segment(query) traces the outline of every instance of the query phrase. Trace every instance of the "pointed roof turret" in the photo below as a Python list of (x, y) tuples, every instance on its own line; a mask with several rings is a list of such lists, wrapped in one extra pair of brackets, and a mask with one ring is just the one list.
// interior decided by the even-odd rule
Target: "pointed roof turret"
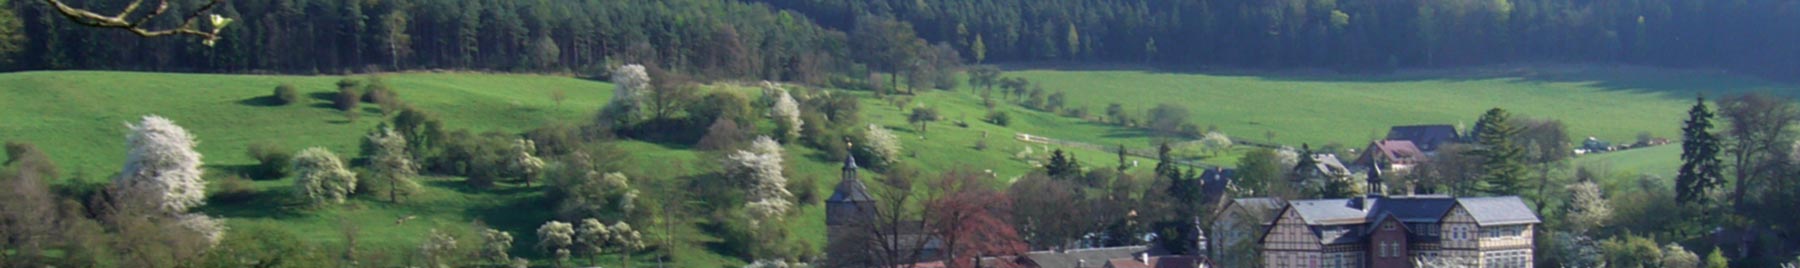
[(844, 161), (841, 182), (836, 186), (834, 194), (825, 201), (829, 203), (849, 203), (872, 202), (874, 201), (867, 191), (867, 187), (861, 182), (857, 175), (859, 169), (853, 155), (847, 155)]

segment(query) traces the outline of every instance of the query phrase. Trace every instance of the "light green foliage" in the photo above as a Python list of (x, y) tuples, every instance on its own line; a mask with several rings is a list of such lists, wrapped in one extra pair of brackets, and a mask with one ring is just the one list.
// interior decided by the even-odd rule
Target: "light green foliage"
[(583, 218), (598, 217), (620, 213), (627, 213), (636, 209), (636, 200), (640, 192), (631, 186), (630, 181), (623, 173), (614, 172), (610, 173), (601, 173), (597, 171), (589, 171), (583, 176), (575, 180), (573, 185), (560, 185), (567, 193), (560, 202), (557, 209), (557, 214), (565, 218)]
[(329, 204), (343, 203), (346, 197), (356, 190), (357, 175), (346, 169), (339, 157), (326, 149), (318, 147), (314, 147), (303, 150), (294, 157), (292, 167), (296, 174), (295, 186), (296, 192), (302, 199), (307, 200), (313, 204)]
[(1700, 262), (1699, 256), (1692, 252), (1687, 250), (1678, 244), (1674, 243), (1668, 243), (1662, 250), (1664, 254), (1663, 258), (1660, 262), (1661, 268), (1699, 268)]
[(407, 142), (404, 137), (398, 134), (391, 128), (385, 127), (367, 137), (368, 142), (375, 151), (370, 160), (370, 168), (373, 172), (371, 185), (386, 188), (380, 190), (387, 193), (390, 202), (399, 202), (398, 198), (402, 195), (410, 195), (418, 191), (420, 187), (413, 177), (417, 175), (418, 165), (412, 162), (412, 156), (406, 151), (408, 147)]
[(1728, 259), (1724, 256), (1722, 250), (1716, 246), (1706, 258), (1705, 262), (1705, 268), (1729, 268), (1729, 263)]
[(1212, 155), (1217, 155), (1222, 152), (1230, 149), (1233, 144), (1232, 140), (1222, 132), (1213, 131), (1205, 134), (1200, 141)]
[(1656, 267), (1664, 257), (1661, 247), (1657, 246), (1654, 241), (1643, 237), (1632, 235), (1626, 235), (1622, 237), (1615, 237), (1600, 243), (1600, 247), (1604, 253), (1607, 265), (1611, 267)]

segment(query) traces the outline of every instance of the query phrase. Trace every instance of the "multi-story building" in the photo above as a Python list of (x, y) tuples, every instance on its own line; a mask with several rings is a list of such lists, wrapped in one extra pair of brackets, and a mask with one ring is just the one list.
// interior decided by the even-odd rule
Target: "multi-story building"
[(1475, 267), (1532, 268), (1533, 230), (1541, 220), (1517, 196), (1460, 198), (1439, 195), (1425, 196), (1384, 196), (1379, 169), (1372, 169), (1368, 175), (1369, 195), (1359, 198), (1300, 200), (1288, 201), (1267, 223), (1259, 243), (1261, 266), (1273, 268), (1406, 267)]

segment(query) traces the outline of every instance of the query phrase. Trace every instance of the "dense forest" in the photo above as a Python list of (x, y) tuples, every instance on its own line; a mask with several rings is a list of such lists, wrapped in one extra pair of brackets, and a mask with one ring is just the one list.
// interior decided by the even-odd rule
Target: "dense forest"
[(1716, 67), (1773, 75), (1791, 75), (1800, 63), (1800, 47), (1777, 45), (1800, 43), (1800, 2), (1777, 0), (1632, 0), (1628, 1), (1540, 0), (1219, 0), (1190, 1), (1156, 0), (978, 1), (942, 0), (875, 0), (867, 1), (757, 0), (812, 16), (828, 27), (846, 28), (864, 13), (896, 17), (917, 26), (919, 35), (935, 42), (948, 42), (966, 51), (985, 50), (985, 61), (1058, 60), (1128, 62), (1144, 61), (1181, 66), (1294, 67), (1360, 69), (1371, 67), (1437, 67), (1531, 61), (1626, 63), (1678, 67)]
[[(39, 1), (12, 1), (10, 9), (22, 22), (26, 42), (10, 69), (109, 69), (157, 71), (331, 73), (417, 69), (451, 69), (526, 72), (569, 71), (588, 75), (609, 63), (634, 62), (655, 63), (663, 67), (716, 77), (806, 80), (810, 70), (843, 69), (847, 52), (844, 33), (819, 28), (797, 13), (775, 11), (763, 5), (716, 0), (541, 1), (447, 0), (411, 1), (330, 0), (228, 0), (214, 11), (241, 22), (225, 29), (215, 48), (184, 38), (140, 38), (124, 32), (89, 29), (72, 23)], [(71, 4), (105, 12), (119, 11), (126, 1), (92, 0)], [(189, 10), (205, 1), (175, 1), (177, 10)], [(165, 26), (176, 23), (176, 16), (157, 17)]]
[[(953, 49), (964, 62), (1021, 62), (1025, 61), (1149, 63), (1172, 67), (1323, 68), (1346, 70), (1447, 67), (1529, 61), (1615, 63), (1678, 67), (1719, 68), (1776, 77), (1793, 76), (1800, 68), (1800, 47), (1777, 45), (1800, 43), (1800, 4), (1784, 0), (1650, 0), (1616, 1), (1560, 0), (1436, 0), (1432, 1), (1338, 0), (1083, 0), (1051, 1), (881, 0), (859, 1), (788, 0), (556, 1), (434, 0), (247, 0), (230, 2), (216, 11), (244, 23), (227, 29), (217, 47), (210, 49), (189, 40), (142, 40), (121, 32), (80, 30), (38, 1), (13, 1), (8, 8), (23, 22), (23, 49), (5, 69), (104, 69), (220, 72), (333, 73), (404, 69), (461, 69), (528, 72), (563, 71), (586, 74), (625, 62), (642, 62), (716, 78), (757, 78), (817, 82), (831, 80), (825, 73), (840, 73), (863, 79), (861, 71), (909, 72), (891, 56), (922, 55), (887, 51), (897, 49), (925, 52), (948, 50), (892, 38), (911, 39), (914, 32), (929, 43)], [(116, 10), (121, 1), (93, 0), (76, 3), (97, 10)], [(864, 46), (856, 41), (874, 41), (905, 46)]]

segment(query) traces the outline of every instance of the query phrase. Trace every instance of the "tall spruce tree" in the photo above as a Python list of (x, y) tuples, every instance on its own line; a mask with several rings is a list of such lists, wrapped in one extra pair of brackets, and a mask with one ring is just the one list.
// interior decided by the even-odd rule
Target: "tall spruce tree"
[(1175, 167), (1173, 158), (1171, 155), (1172, 148), (1166, 143), (1162, 143), (1158, 149), (1158, 162), (1154, 169), (1154, 171), (1156, 178), (1167, 178), (1173, 175), (1178, 177), (1179, 172)]
[(1079, 165), (1073, 154), (1066, 153), (1060, 149), (1054, 150), (1051, 158), (1048, 163), (1043, 167), (1046, 169), (1046, 174), (1052, 178), (1065, 179), (1076, 177), (1081, 173)]
[(1706, 195), (1708, 191), (1722, 185), (1724, 181), (1721, 172), (1721, 161), (1718, 156), (1720, 152), (1720, 139), (1711, 131), (1713, 114), (1706, 105), (1704, 97), (1700, 96), (1689, 112), (1689, 119), (1683, 122), (1682, 156), (1681, 154), (1682, 165), (1678, 173), (1676, 185), (1677, 199), (1678, 203), (1706, 203), (1710, 201)]
[(1116, 150), (1117, 156), (1119, 163), (1117, 167), (1117, 171), (1122, 174), (1126, 172), (1130, 167), (1128, 161), (1127, 154), (1127, 150), (1122, 144), (1118, 144)]
[(1514, 195), (1522, 193), (1525, 187), (1526, 168), (1523, 163), (1524, 152), (1522, 147), (1512, 141), (1520, 133), (1518, 128), (1508, 121), (1510, 116), (1508, 112), (1499, 108), (1494, 108), (1487, 111), (1478, 121), (1476, 136), (1479, 147), (1471, 152), (1482, 157), (1479, 180), (1486, 184), (1480, 189), (1489, 194), (1498, 195)]

